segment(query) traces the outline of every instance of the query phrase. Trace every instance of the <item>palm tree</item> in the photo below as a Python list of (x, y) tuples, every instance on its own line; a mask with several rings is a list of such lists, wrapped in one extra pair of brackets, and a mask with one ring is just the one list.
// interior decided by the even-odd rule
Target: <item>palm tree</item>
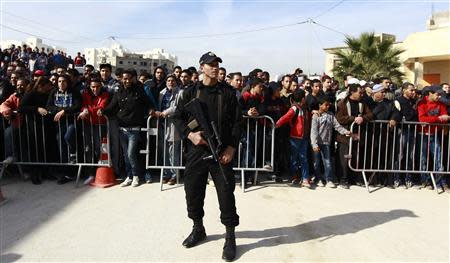
[(397, 69), (401, 66), (399, 56), (404, 50), (398, 49), (393, 47), (393, 40), (387, 39), (380, 40), (373, 32), (369, 33), (366, 32), (361, 34), (359, 38), (354, 38), (347, 35), (345, 42), (348, 48), (338, 50), (332, 53), (337, 56), (339, 62), (332, 70), (334, 75), (337, 79), (342, 81), (344, 74), (350, 73), (358, 78), (370, 81), (382, 76), (386, 77), (390, 77), (392, 81), (400, 83), (404, 74)]

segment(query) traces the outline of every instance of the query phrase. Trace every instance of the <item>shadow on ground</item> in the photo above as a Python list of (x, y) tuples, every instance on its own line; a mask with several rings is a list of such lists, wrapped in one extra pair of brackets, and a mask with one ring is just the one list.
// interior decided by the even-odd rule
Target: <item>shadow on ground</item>
[[(32, 235), (34, 231), (38, 230), (40, 226), (47, 223), (58, 214), (65, 211), (70, 205), (92, 189), (92, 187), (83, 186), (76, 188), (73, 182), (62, 185), (56, 185), (56, 180), (47, 180), (43, 181), (42, 185), (34, 185), (27, 181), (23, 181), (16, 176), (3, 178), (1, 182), (2, 191), (8, 199), (8, 202), (0, 208), (0, 219), (1, 223), (0, 236), (0, 251), (4, 251), (19, 243), (28, 236)], [(14, 253), (1, 255), (0, 262), (13, 262), (18, 255)]]
[[(405, 217), (417, 217), (412, 211), (406, 210), (392, 210), (388, 212), (360, 212), (337, 215), (321, 218), (317, 220), (293, 226), (281, 227), (269, 229), (250, 231), (240, 231), (236, 232), (238, 246), (237, 253), (237, 260), (248, 251), (263, 247), (274, 247), (279, 245), (299, 243), (320, 238), (320, 242), (327, 240), (336, 236), (356, 233), (362, 230), (368, 229), (385, 223)], [(256, 242), (239, 246), (239, 238), (260, 239)], [(223, 235), (213, 235), (208, 237), (208, 241), (212, 241), (220, 239), (224, 237)]]
[(8, 254), (0, 255), (0, 262), (3, 263), (10, 263), (18, 261), (22, 256), (18, 254), (12, 253), (6, 253)]

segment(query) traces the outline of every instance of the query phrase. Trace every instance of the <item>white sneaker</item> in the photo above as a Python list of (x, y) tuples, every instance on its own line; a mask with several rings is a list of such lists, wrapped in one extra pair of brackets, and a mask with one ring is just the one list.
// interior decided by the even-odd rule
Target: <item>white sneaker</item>
[(120, 184), (121, 187), (125, 187), (131, 185), (132, 181), (132, 179), (128, 177)]
[(6, 158), (3, 162), (6, 166), (7, 165), (12, 164), (15, 160), (16, 159), (12, 156), (10, 156)]
[(272, 170), (272, 166), (268, 164), (264, 165), (263, 168), (264, 170), (268, 170), (271, 171)]
[(331, 181), (329, 181), (328, 183), (327, 181), (326, 187), (329, 188), (336, 188), (337, 187), (335, 183)]
[(89, 184), (93, 181), (95, 177), (93, 176), (89, 176), (83, 183), (84, 185), (88, 185)]
[(132, 187), (136, 187), (139, 186), (139, 177), (137, 176), (133, 176), (132, 183), (131, 182)]

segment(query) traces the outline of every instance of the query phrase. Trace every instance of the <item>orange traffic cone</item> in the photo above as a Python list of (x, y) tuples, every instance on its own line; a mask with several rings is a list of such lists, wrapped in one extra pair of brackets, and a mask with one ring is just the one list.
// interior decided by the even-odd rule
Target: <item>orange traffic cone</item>
[[(98, 167), (96, 171), (95, 181), (90, 183), (91, 186), (101, 187), (104, 188), (109, 187), (115, 184), (115, 178), (113, 169), (110, 167)], [(99, 164), (107, 164), (109, 159), (108, 155), (107, 138), (103, 138), (102, 140), (101, 149), (101, 155), (99, 160)]]
[(7, 200), (3, 195), (2, 190), (1, 192), (1, 187), (0, 189), (0, 206), (7, 202)]

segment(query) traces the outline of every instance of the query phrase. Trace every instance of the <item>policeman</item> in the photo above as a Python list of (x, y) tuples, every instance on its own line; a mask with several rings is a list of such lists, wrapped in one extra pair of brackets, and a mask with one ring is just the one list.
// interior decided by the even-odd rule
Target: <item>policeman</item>
[[(206, 238), (206, 235), (202, 219), (204, 215), (203, 209), (208, 173), (210, 173), (214, 182), (218, 197), (221, 214), (221, 221), (226, 227), (225, 244), (223, 250), (222, 258), (227, 261), (232, 261), (236, 255), (235, 228), (239, 223), (239, 217), (236, 212), (234, 192), (235, 186), (235, 180), (231, 164), (241, 133), (240, 126), (242, 119), (241, 111), (234, 93), (225, 83), (218, 82), (219, 64), (223, 61), (211, 51), (201, 56), (199, 63), (204, 76), (203, 80), (185, 90), (173, 116), (174, 124), (186, 142), (185, 149), (186, 162), (184, 188), (185, 188), (188, 217), (193, 220), (193, 229), (189, 236), (181, 243), (187, 248), (193, 247)], [(212, 122), (216, 123), (217, 129), (223, 146), (218, 158), (219, 163), (212, 159), (204, 157), (212, 155), (205, 139), (202, 135), (204, 131), (193, 128), (193, 117), (184, 106), (195, 98), (199, 100), (207, 118)], [(223, 177), (219, 164), (223, 169)]]

